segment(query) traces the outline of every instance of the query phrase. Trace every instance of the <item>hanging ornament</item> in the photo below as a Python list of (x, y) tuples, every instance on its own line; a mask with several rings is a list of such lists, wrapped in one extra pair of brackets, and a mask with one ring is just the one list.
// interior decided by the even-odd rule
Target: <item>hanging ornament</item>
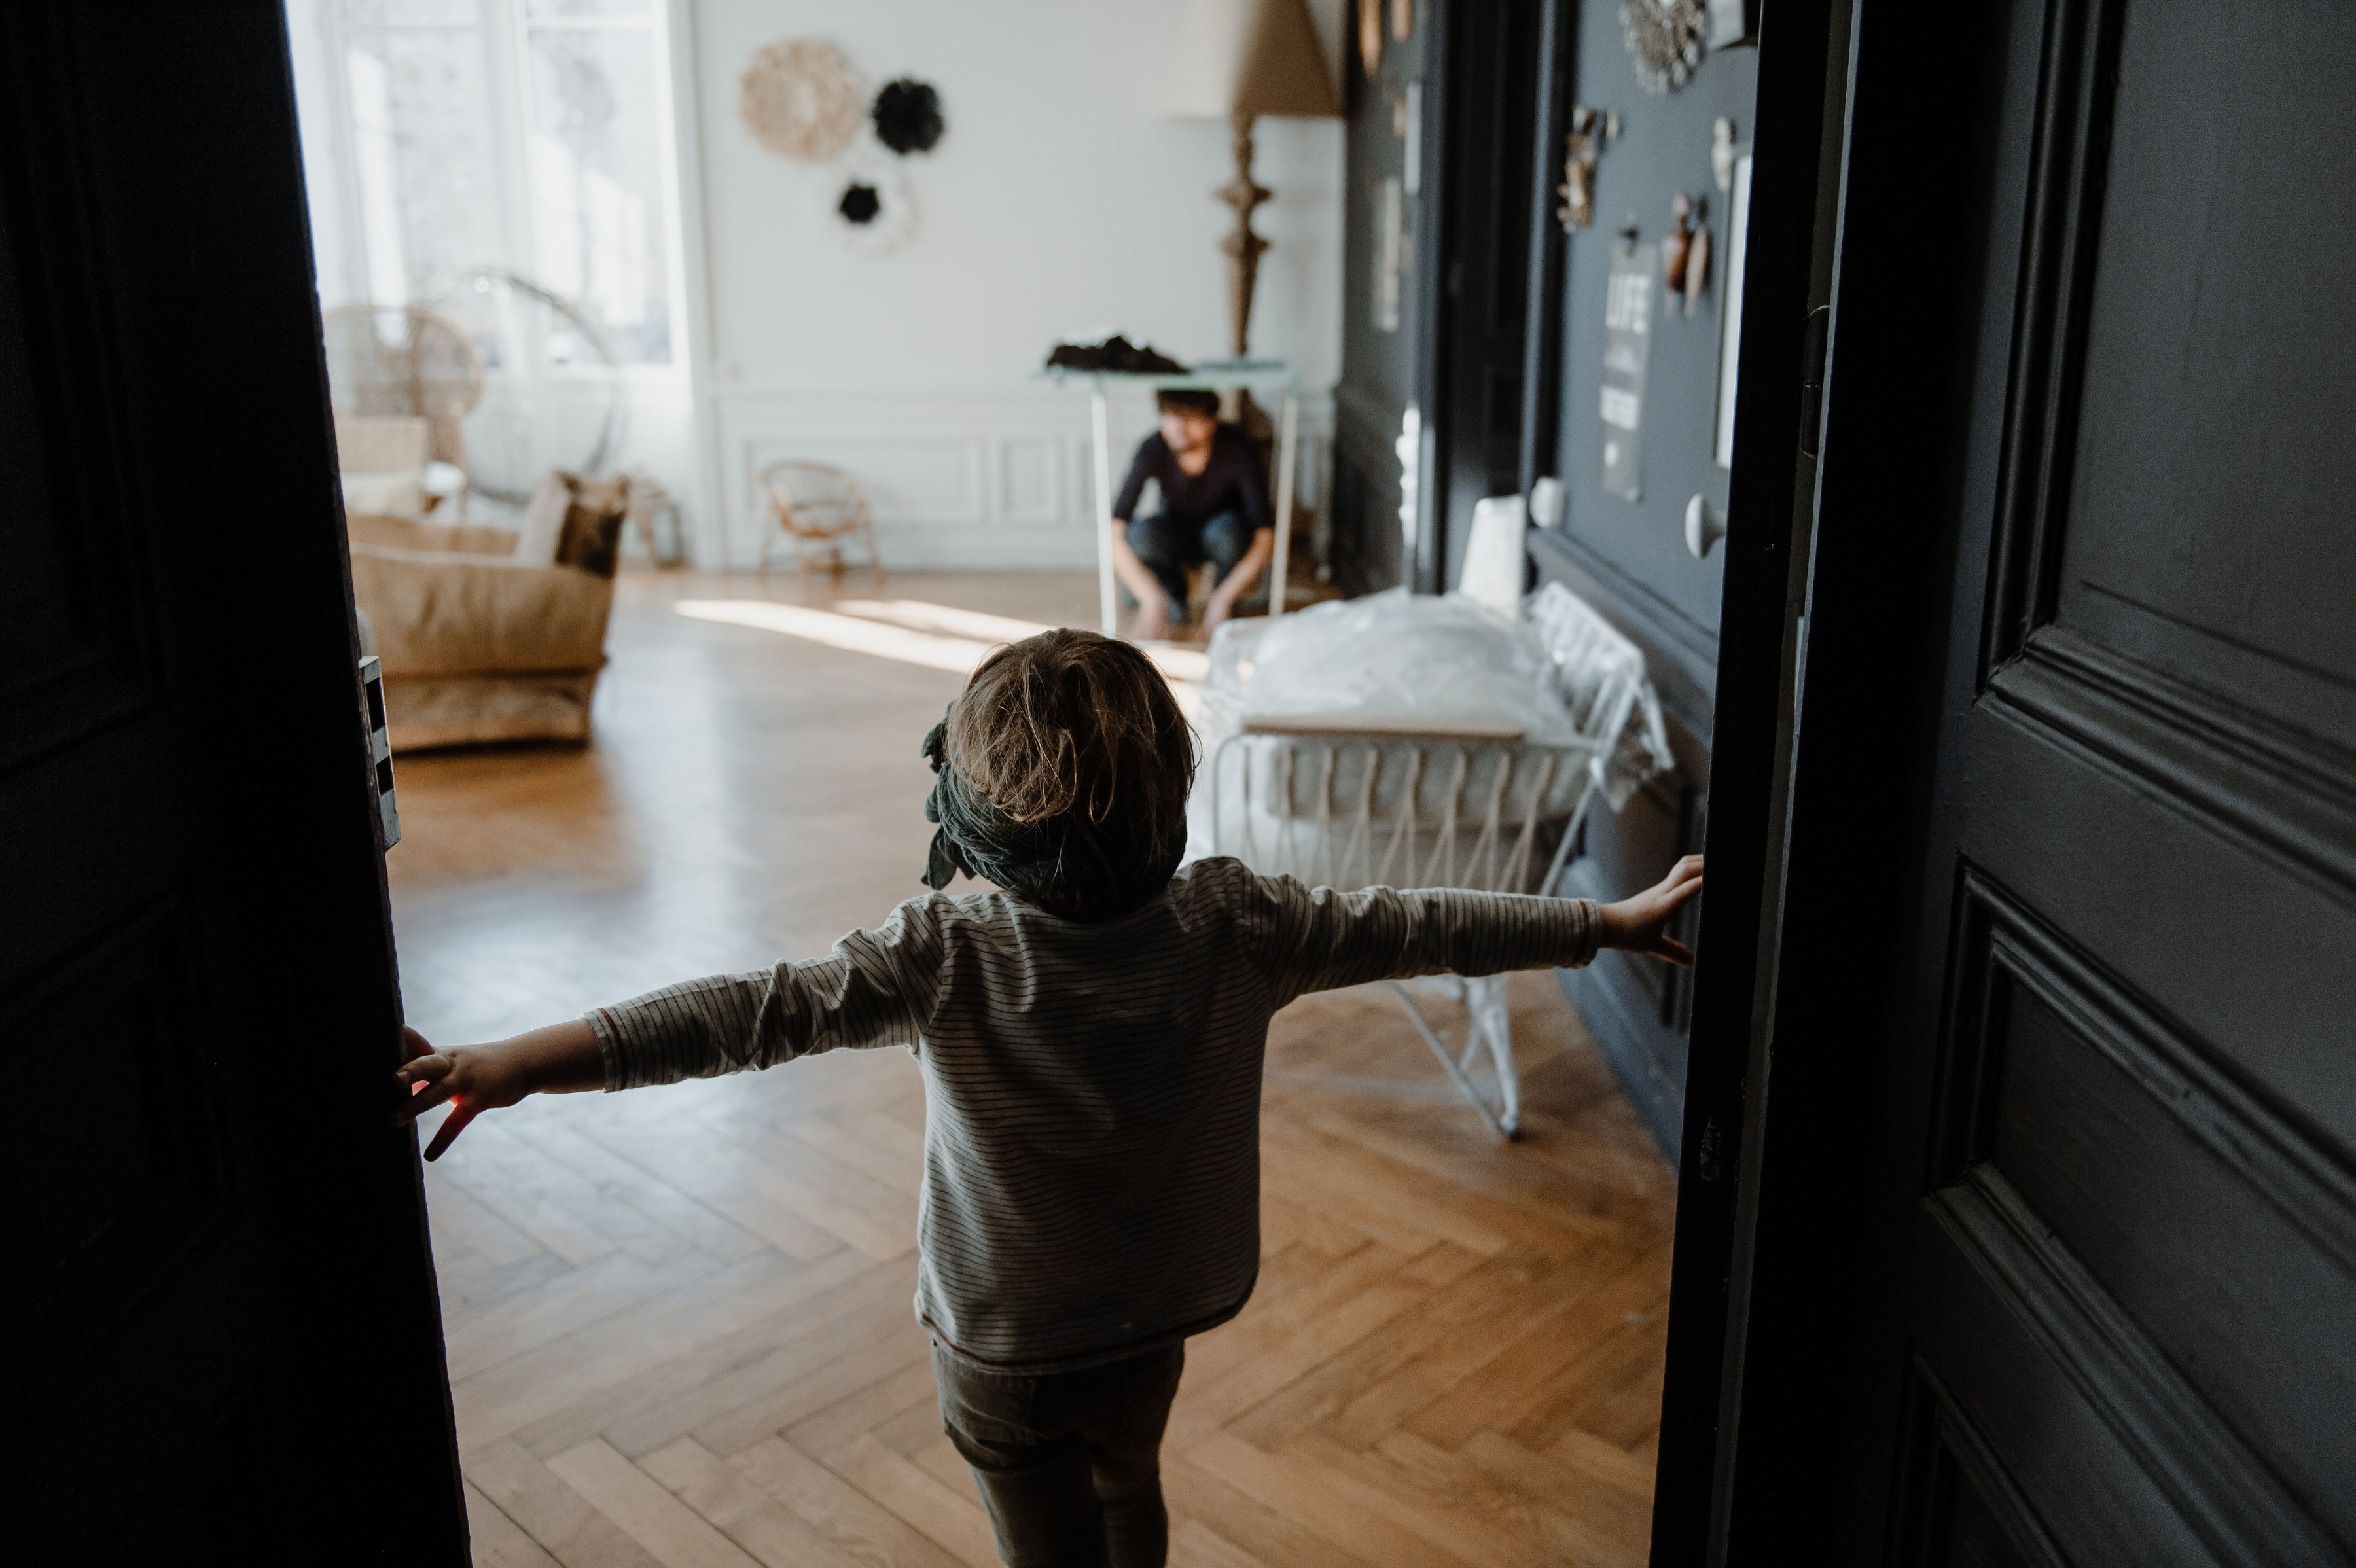
[[(1684, 283), (1684, 315), (1688, 318), (1694, 317), (1698, 300), (1708, 281), (1711, 252), (1711, 234), (1706, 224), (1693, 234), (1686, 264)], [(1696, 203), (1700, 216), (1707, 220), (1707, 200)]]
[(757, 51), (740, 80), (740, 117), (761, 145), (792, 162), (819, 164), (840, 154), (855, 137), (866, 111), (864, 84), (830, 41), (802, 38), (776, 41)]
[(1601, 111), (1583, 105), (1574, 105), (1570, 111), (1563, 182), (1555, 188), (1563, 202), (1555, 214), (1566, 234), (1592, 224), (1594, 178), (1601, 149), (1620, 134), (1620, 118), (1616, 111)]
[(1702, 59), (1707, 18), (1703, 0), (1622, 0), (1618, 11), (1636, 77), (1644, 92), (1663, 95), (1685, 84)]
[(931, 85), (913, 78), (903, 78), (887, 83), (875, 94), (872, 113), (877, 140), (893, 152), (901, 156), (931, 150), (944, 134), (945, 123), (937, 92)]
[(1691, 318), (1708, 275), (1711, 239), (1707, 225), (1707, 201), (1679, 190), (1672, 200), (1674, 229), (1662, 242), (1665, 291), (1664, 314), (1682, 296), (1684, 316)]
[(915, 212), (905, 178), (893, 160), (874, 156), (851, 157), (843, 182), (835, 192), (834, 214), (847, 245), (854, 254), (872, 257), (886, 254), (899, 248), (914, 232)]

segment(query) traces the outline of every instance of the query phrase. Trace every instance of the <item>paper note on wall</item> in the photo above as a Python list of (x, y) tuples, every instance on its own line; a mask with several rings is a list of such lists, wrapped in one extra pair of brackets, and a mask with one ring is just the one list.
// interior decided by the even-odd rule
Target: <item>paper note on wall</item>
[(1401, 182), (1395, 177), (1381, 180), (1374, 210), (1376, 228), (1375, 247), (1376, 269), (1373, 292), (1373, 326), (1377, 332), (1398, 332), (1400, 323), (1401, 276), (1408, 252)]
[(1649, 352), (1656, 247), (1622, 245), (1612, 255), (1607, 285), (1606, 336), (1599, 407), (1601, 433), (1601, 482), (1605, 491), (1633, 502), (1642, 499), (1641, 438), (1644, 396)]

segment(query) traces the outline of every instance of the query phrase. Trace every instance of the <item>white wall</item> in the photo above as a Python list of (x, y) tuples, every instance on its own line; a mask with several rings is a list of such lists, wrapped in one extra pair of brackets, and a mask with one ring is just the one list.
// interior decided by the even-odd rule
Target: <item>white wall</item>
[[(790, 455), (850, 467), (873, 493), (887, 561), (903, 566), (1085, 564), (1093, 559), (1086, 396), (1028, 380), (1058, 338), (1114, 327), (1185, 360), (1228, 350), (1226, 263), (1218, 245), (1233, 217), (1209, 192), (1232, 176), (1228, 128), (1157, 113), (1168, 32), (1183, 13), (1174, 0), (691, 0), (695, 136), (700, 145), (701, 266), (710, 333), (703, 424), (722, 515), (699, 521), (699, 555), (708, 564), (750, 564), (766, 525), (753, 478), (762, 462)], [(881, 258), (850, 252), (831, 210), (842, 171), (792, 165), (760, 148), (737, 117), (738, 77), (762, 44), (799, 36), (830, 38), (873, 83), (915, 74), (940, 91), (948, 131), (935, 151), (905, 161), (918, 227), (905, 248)], [(1277, 195), (1256, 218), (1271, 248), (1263, 258), (1251, 333), (1255, 354), (1290, 360), (1309, 389), (1304, 495), (1315, 499), (1339, 359), (1343, 145), (1339, 121), (1262, 120), (1255, 177)], [(1151, 415), (1142, 397), (1116, 407), (1116, 476)], [(1342, 0), (1312, 0), (1338, 85)]]

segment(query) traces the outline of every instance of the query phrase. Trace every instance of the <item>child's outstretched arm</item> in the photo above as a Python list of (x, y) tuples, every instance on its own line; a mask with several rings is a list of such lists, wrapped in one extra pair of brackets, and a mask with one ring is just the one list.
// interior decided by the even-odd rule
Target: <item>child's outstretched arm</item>
[(939, 979), (939, 933), (929, 900), (905, 903), (878, 929), (850, 932), (829, 957), (685, 983), (594, 1011), (593, 1015), (487, 1045), (436, 1051), (413, 1030), (404, 1030), (405, 1060), (395, 1079), (410, 1097), (392, 1112), (397, 1125), (445, 1101), (454, 1106), (424, 1153), (434, 1160), (480, 1112), (514, 1105), (530, 1093), (630, 1088), (766, 1068), (816, 1051), (916, 1043), (929, 1013)]
[(1617, 903), (1445, 889), (1365, 888), (1347, 893), (1306, 888), (1288, 878), (1255, 878), (1262, 897), (1260, 946), (1283, 1003), (1304, 993), (1379, 980), (1449, 972), (1479, 976), (1521, 968), (1577, 967), (1589, 962), (1599, 947), (1618, 947), (1683, 965), (1693, 962), (1691, 950), (1665, 932), (1671, 917), (1702, 890), (1702, 856), (1687, 856), (1655, 886)]
[(599, 1044), (586, 1021), (573, 1019), (489, 1044), (436, 1051), (415, 1028), (402, 1028), (404, 1062), (394, 1077), (411, 1097), (393, 1112), (395, 1125), (407, 1125), (424, 1111), (448, 1101), (453, 1108), (423, 1153), (428, 1161), (435, 1159), (482, 1111), (512, 1106), (532, 1092), (570, 1092), (604, 1088), (605, 1073)]

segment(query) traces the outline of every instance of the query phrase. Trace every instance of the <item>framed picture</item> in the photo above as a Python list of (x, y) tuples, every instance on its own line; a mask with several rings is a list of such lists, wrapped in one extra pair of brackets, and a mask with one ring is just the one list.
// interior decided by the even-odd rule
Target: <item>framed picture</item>
[(1733, 456), (1737, 381), (1741, 327), (1748, 212), (1753, 162), (1751, 151), (1739, 152), (1735, 161), (1728, 222), (1727, 262), (1722, 274), (1724, 292), (1713, 451), (1713, 465), (1730, 471)]

